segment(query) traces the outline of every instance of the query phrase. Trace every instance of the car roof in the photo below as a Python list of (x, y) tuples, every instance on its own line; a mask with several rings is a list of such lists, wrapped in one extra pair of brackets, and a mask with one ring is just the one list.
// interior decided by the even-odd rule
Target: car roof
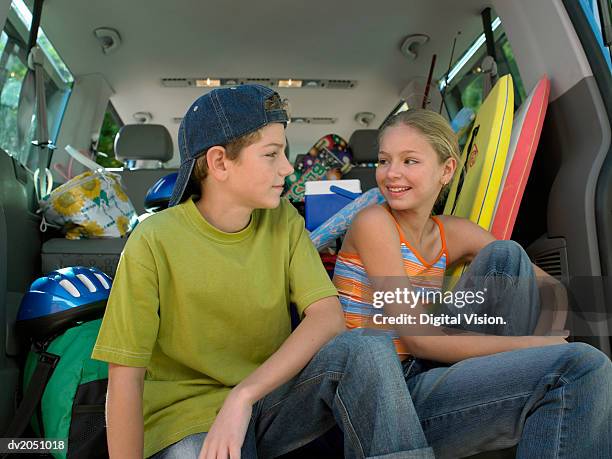
[[(292, 124), (286, 132), (293, 152), (302, 153), (324, 134), (335, 132), (348, 139), (353, 130), (363, 127), (353, 119), (358, 112), (370, 111), (377, 116), (370, 127), (378, 127), (399, 100), (401, 90), (413, 79), (427, 77), (433, 53), (437, 54), (436, 77), (446, 73), (453, 40), (459, 30), (456, 52), (464, 51), (482, 31), (481, 1), (465, 0), (458, 2), (450, 0), (425, 1), (385, 0), (284, 2), (277, 0), (256, 3), (218, 0), (204, 2), (193, 0), (154, 1), (148, 0), (90, 2), (65, 0), (44, 3), (42, 27), (74, 75), (101, 73), (115, 93), (110, 99), (124, 123), (134, 123), (133, 114), (140, 111), (152, 113), (152, 122), (165, 125), (173, 137), (175, 145), (179, 119), (193, 100), (205, 92), (206, 88), (170, 88), (162, 86), (162, 78), (303, 78), (351, 80), (357, 83), (352, 89), (280, 89), (281, 96), (290, 98), (292, 116), (337, 118), (336, 124)], [(93, 32), (98, 27), (111, 27), (119, 32), (123, 44), (114, 52), (105, 56)], [(431, 40), (421, 47), (418, 58), (413, 61), (401, 53), (400, 46), (407, 34), (428, 34)]]

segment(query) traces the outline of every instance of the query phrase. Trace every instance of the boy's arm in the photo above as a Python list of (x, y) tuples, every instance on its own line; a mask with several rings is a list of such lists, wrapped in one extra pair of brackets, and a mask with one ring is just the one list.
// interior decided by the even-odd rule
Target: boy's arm
[(109, 364), (108, 385), (106, 407), (108, 449), (110, 458), (142, 459), (143, 455), (144, 441), (143, 413), (142, 404), (145, 368), (130, 367), (113, 364)]
[(323, 345), (335, 336), (345, 330), (345, 320), (338, 298), (334, 296), (321, 299), (310, 305), (304, 312), (305, 317), (280, 348), (248, 377), (233, 389), (252, 403), (262, 398), (273, 390), (293, 377), (307, 364)]
[(206, 438), (199, 458), (218, 457), (238, 457), (248, 426), (251, 414), (251, 408), (254, 403), (299, 373), (323, 345), (335, 336), (345, 330), (345, 321), (339, 301), (336, 296), (323, 298), (311, 304), (304, 312), (305, 316), (301, 323), (285, 341), (281, 347), (250, 375), (240, 383), (229, 393)]

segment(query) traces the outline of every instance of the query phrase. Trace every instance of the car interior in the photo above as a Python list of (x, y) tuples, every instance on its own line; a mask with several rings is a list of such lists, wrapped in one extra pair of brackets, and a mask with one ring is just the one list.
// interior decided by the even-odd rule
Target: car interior
[[(513, 75), (515, 111), (544, 74), (551, 82), (550, 98), (543, 129), (512, 237), (523, 246), (534, 263), (567, 285), (572, 316), (584, 324), (570, 339), (590, 343), (611, 357), (612, 303), (612, 77), (609, 47), (601, 47), (588, 14), (609, 3), (596, 0), (464, 0), (398, 1), (284, 2), (273, 0), (257, 4), (240, 1), (149, 0), (92, 2), (44, 0), (37, 42), (42, 49), (48, 132), (52, 146), (49, 167), (54, 188), (86, 170), (64, 150), (69, 144), (118, 175), (138, 214), (145, 214), (145, 194), (157, 180), (178, 169), (180, 162), (177, 135), (181, 118), (194, 99), (213, 88), (252, 83), (268, 85), (289, 101), (291, 121), (286, 128), (289, 161), (307, 152), (318, 139), (332, 132), (347, 140), (353, 154), (353, 167), (343, 178), (360, 179), (363, 192), (376, 187), (377, 129), (392, 113), (422, 104), (452, 120), (463, 106), (477, 110), (482, 101), (485, 57), (495, 52), (497, 75)], [(14, 327), (21, 299), (36, 277), (65, 266), (96, 266), (112, 277), (127, 238), (69, 240), (55, 227), (42, 232), (35, 176), (42, 149), (31, 142), (37, 140), (35, 97), (26, 91), (28, 38), (33, 25), (34, 0), (0, 0), (0, 285), (0, 431), (11, 421), (19, 395), (25, 343)], [(479, 457), (512, 457), (512, 449), (484, 454)], [(302, 452), (304, 458), (319, 453)]]

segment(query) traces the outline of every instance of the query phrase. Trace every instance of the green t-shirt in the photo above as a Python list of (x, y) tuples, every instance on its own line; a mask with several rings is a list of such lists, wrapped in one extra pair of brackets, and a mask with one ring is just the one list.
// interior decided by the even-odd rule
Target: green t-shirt
[(92, 358), (121, 365), (147, 368), (143, 396), (144, 432), (144, 455), (149, 456), (190, 434), (208, 431), (228, 392), (273, 354), (291, 333), (289, 302), (296, 304), (300, 315), (314, 301), (337, 294), (304, 227), (304, 222), (289, 202), (283, 199), (279, 207), (272, 210), (255, 210), (248, 226), (238, 233), (225, 233), (210, 225), (200, 214), (193, 201), (189, 201), (150, 217), (141, 223), (130, 237), (122, 255)]

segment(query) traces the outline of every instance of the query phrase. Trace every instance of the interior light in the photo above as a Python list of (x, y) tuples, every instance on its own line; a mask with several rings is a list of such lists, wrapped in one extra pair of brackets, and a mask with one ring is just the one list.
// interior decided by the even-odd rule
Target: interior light
[(196, 87), (217, 87), (221, 86), (221, 80), (219, 79), (215, 79), (208, 78), (204, 79), (196, 79)]
[(278, 83), (278, 87), (289, 88), (298, 88), (302, 87), (303, 81), (301, 80), (297, 80), (290, 79), (286, 80), (279, 80)]

